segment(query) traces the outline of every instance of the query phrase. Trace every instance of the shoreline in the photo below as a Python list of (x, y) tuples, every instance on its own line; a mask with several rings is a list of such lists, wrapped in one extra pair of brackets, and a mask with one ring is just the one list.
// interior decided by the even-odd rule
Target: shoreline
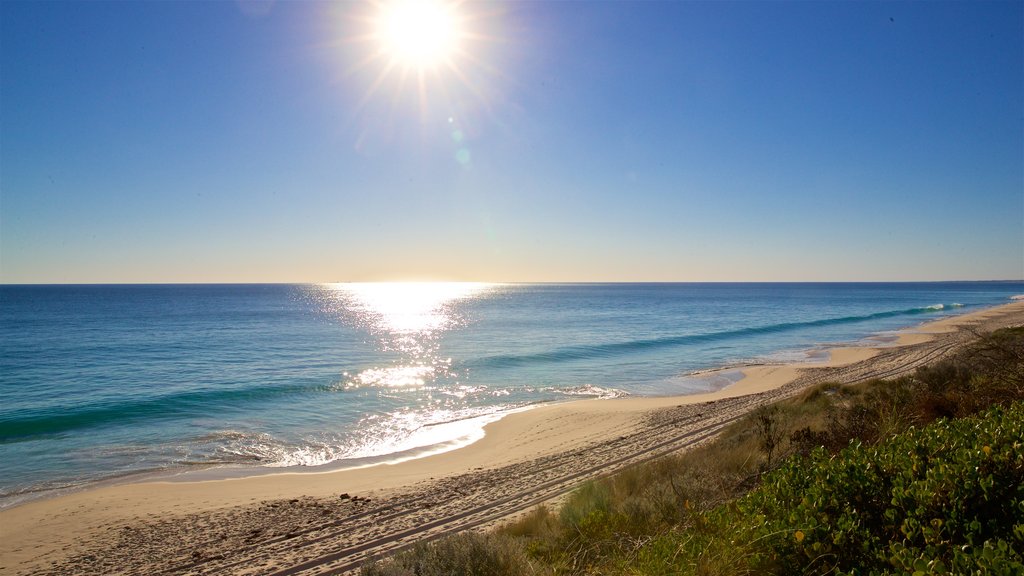
[[(972, 336), (964, 325), (995, 326), (1024, 324), (1024, 300), (944, 318), (901, 331), (895, 341), (878, 346), (830, 348), (828, 361), (722, 369), (743, 374), (741, 379), (716, 391), (681, 396), (592, 399), (546, 404), (509, 414), (485, 426), (482, 439), (460, 448), (399, 462), (325, 471), (278, 472), (234, 478), (197, 480), (180, 478), (117, 483), (26, 502), (0, 511), (0, 573), (57, 572), (68, 573), (117, 572), (146, 574), (158, 570), (152, 565), (137, 566), (135, 572), (118, 562), (116, 553), (90, 553), (123, 531), (169, 530), (187, 551), (211, 539), (210, 527), (192, 534), (178, 534), (164, 524), (231, 526), (259, 512), (265, 519), (251, 518), (239, 526), (262, 525), (262, 533), (300, 533), (289, 522), (292, 515), (266, 509), (276, 502), (289, 502), (288, 508), (330, 517), (333, 523), (371, 511), (379, 500), (394, 509), (413, 502), (428, 503), (405, 518), (412, 524), (430, 524), (432, 519), (459, 516), (442, 510), (493, 507), (509, 494), (531, 500), (545, 495), (544, 482), (528, 476), (543, 465), (565, 468), (567, 485), (685, 444), (709, 433), (761, 403), (792, 395), (822, 379), (850, 380), (866, 375), (913, 371), (916, 356), (931, 361)], [(300, 557), (262, 551), (253, 553), (268, 561), (255, 570), (262, 573), (298, 563)], [(346, 537), (357, 543), (372, 541), (380, 526), (367, 526), (362, 532), (357, 528), (346, 529)], [(221, 558), (192, 557), (194, 566), (215, 567)], [(510, 485), (479, 486), (479, 495), (467, 488), (482, 483), (481, 477)], [(401, 523), (389, 529), (396, 535), (412, 529)], [(411, 533), (417, 538), (431, 537), (431, 527)], [(186, 562), (190, 559), (160, 557), (149, 561)], [(321, 538), (317, 546), (332, 546), (328, 538)], [(522, 488), (514, 488), (515, 481), (526, 481)], [(398, 537), (384, 544), (401, 545)]]
[[(912, 332), (923, 326), (1007, 305), (1001, 304), (921, 323), (915, 326), (898, 330), (876, 346), (822, 345), (792, 352), (805, 355), (806, 359), (729, 364), (725, 366), (701, 369), (682, 376), (683, 380), (701, 382), (707, 385), (707, 390), (666, 395), (634, 396), (628, 394), (544, 401), (524, 406), (513, 406), (488, 415), (475, 417), (489, 419), (488, 423), (467, 435), (454, 438), (435, 444), (383, 455), (345, 459), (312, 466), (275, 466), (234, 464), (224, 465), (215, 463), (133, 471), (118, 475), (55, 488), (43, 488), (10, 495), (0, 502), (0, 513), (28, 504), (99, 489), (139, 483), (170, 482), (200, 482), (218, 480), (232, 480), (289, 474), (306, 475), (330, 473), (393, 465), (464, 449), (480, 441), (486, 434), (487, 427), (514, 414), (543, 407), (599, 400), (683, 399), (715, 394), (736, 386), (744, 380), (769, 378), (768, 386), (785, 385), (785, 378), (796, 377), (793, 370), (834, 365), (837, 353), (841, 363), (857, 360), (867, 350), (904, 345), (924, 340), (903, 339), (903, 332)], [(858, 341), (870, 341), (877, 335), (870, 335)], [(825, 359), (813, 358), (821, 354)]]
[[(735, 385), (742, 379), (747, 377), (746, 371), (756, 368), (795, 365), (809, 367), (828, 365), (830, 352), (843, 349), (820, 344), (809, 348), (789, 351), (789, 355), (804, 355), (802, 360), (773, 360), (770, 353), (761, 363), (756, 360), (697, 370), (679, 377), (682, 382), (701, 384), (693, 391), (648, 395), (634, 395), (612, 388), (612, 394), (598, 395), (585, 394), (581, 397), (541, 401), (526, 405), (506, 407), (493, 413), (472, 417), (466, 420), (484, 419), (489, 423), (472, 429), (468, 433), (433, 444), (386, 454), (343, 459), (316, 465), (298, 465), (276, 466), (254, 463), (207, 463), (199, 462), (156, 469), (127, 471), (121, 474), (82, 481), (62, 486), (37, 488), (7, 495), (0, 499), (0, 512), (35, 502), (102, 488), (129, 484), (155, 482), (188, 482), (235, 479), (284, 474), (317, 474), (395, 464), (466, 448), (484, 437), (487, 424), (519, 412), (531, 410), (542, 406), (564, 404), (583, 401), (628, 398), (682, 398), (716, 392)], [(860, 340), (871, 339), (875, 336), (868, 336)]]

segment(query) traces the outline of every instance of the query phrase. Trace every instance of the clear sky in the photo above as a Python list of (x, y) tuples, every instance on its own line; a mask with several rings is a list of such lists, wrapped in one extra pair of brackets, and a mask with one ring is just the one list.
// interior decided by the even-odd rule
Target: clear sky
[(442, 62), (414, 62), (376, 36), (379, 5), (366, 2), (0, 2), (0, 282), (281, 282), (419, 279), (503, 281), (732, 281), (1024, 279), (1024, 4), (1020, 2), (465, 2), (455, 6), (456, 40)]

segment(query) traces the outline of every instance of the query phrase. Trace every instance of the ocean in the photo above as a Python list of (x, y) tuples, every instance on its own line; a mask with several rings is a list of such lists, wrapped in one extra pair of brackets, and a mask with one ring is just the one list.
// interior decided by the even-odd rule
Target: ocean
[(647, 284), (496, 284), (432, 283), (281, 285), (156, 285), (0, 286), (0, 509), (45, 494), (112, 480), (212, 468), (243, 474), (287, 469), (320, 470), (417, 457), (465, 445), (483, 436), (483, 426), (513, 411), (540, 404), (581, 398), (688, 394), (719, 388), (738, 378), (738, 371), (709, 376), (710, 369), (768, 362), (820, 361), (829, 345), (891, 342), (894, 331), (948, 316), (1005, 303), (1024, 292), (1024, 282), (953, 282), (949, 283)]

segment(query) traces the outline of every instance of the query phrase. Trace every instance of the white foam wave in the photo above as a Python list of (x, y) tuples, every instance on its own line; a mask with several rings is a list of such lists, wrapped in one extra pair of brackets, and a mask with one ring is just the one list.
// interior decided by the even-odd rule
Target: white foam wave
[(1024, 294), (1020, 295), (1015, 295), (1010, 297), (1010, 300), (1024, 300)]
[(234, 431), (224, 431), (219, 440), (210, 435), (206, 438), (207, 442), (220, 444), (215, 448), (218, 459), (230, 463), (256, 463), (270, 467), (293, 466), (309, 466), (323, 464), (334, 460), (337, 456), (337, 451), (328, 444), (321, 442), (309, 442), (297, 447), (266, 433), (250, 433)]
[(940, 310), (961, 308), (965, 305), (961, 303), (943, 304), (942, 303), (923, 307), (921, 310), (940, 311)]
[(389, 414), (368, 415), (353, 430), (344, 435), (325, 435), (319, 438), (307, 437), (291, 442), (263, 433), (249, 433), (230, 430), (202, 438), (203, 442), (216, 445), (213, 463), (257, 464), (272, 468), (295, 467), (314, 467), (343, 464), (362, 465), (400, 461), (447, 451), (466, 446), (483, 438), (486, 425), (525, 407), (498, 406), (483, 408), (470, 408), (455, 410), (409, 409)]
[(567, 388), (558, 388), (554, 391), (570, 396), (577, 396), (594, 397), (602, 399), (619, 398), (629, 396), (628, 392), (612, 388), (607, 388), (588, 384), (585, 385)]
[(345, 458), (361, 458), (400, 453), (436, 445), (465, 446), (484, 437), (484, 426), (503, 417), (508, 411), (499, 407), (452, 410), (406, 410), (382, 416), (368, 416), (360, 425), (360, 437), (353, 439), (345, 453)]

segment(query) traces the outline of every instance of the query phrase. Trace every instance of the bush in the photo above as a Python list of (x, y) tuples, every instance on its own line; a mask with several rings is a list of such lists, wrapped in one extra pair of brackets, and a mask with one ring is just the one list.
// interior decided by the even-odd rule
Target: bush
[(736, 503), (709, 515), (709, 522), (718, 526), (722, 534), (733, 532), (733, 541), (748, 542), (746, 558), (750, 568), (760, 572), (783, 572), (782, 567), (803, 567), (798, 571), (811, 574), (852, 573), (970, 573), (999, 566), (1002, 573), (1024, 573), (1024, 416), (1024, 403), (1007, 408), (996, 408), (979, 418), (940, 421), (924, 429), (914, 429), (874, 448), (855, 443), (834, 457), (819, 449), (809, 457), (795, 459), (767, 477), (761, 487)]
[(399, 553), (387, 561), (368, 564), (362, 567), (360, 574), (364, 576), (449, 576), (454, 575), (477, 576), (509, 576), (545, 574), (528, 560), (522, 546), (510, 537), (497, 534), (483, 534), (468, 532), (444, 538), (433, 542), (416, 544), (413, 548)]

